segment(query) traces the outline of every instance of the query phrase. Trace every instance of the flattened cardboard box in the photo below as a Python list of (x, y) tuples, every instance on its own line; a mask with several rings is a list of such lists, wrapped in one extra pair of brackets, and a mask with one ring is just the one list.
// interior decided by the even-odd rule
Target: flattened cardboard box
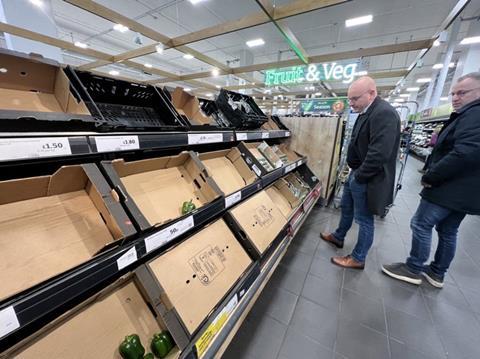
[(235, 147), (230, 149), (199, 154), (198, 156), (211, 175), (214, 181), (222, 191), (224, 195), (228, 195), (237, 191), (257, 180), (255, 173), (249, 168), (243, 159), (238, 148)]
[(277, 236), (287, 224), (287, 220), (280, 210), (265, 191), (261, 191), (246, 201), (238, 205), (227, 213), (228, 222), (234, 226), (239, 227), (242, 240), (248, 249), (254, 251), (254, 256), (262, 256), (270, 246)]
[(61, 67), (32, 57), (25, 56), (15, 56), (22, 54), (6, 51), (0, 51), (0, 65), (8, 71), (0, 74), (0, 110), (7, 110), (62, 113), (67, 113), (79, 115), (90, 115), (86, 106), (80, 99), (75, 97), (70, 90), (70, 82), (68, 78)]
[(193, 152), (183, 152), (179, 155), (128, 162), (120, 159), (109, 162), (102, 162), (102, 165), (110, 179), (123, 198), (123, 203), (142, 230), (157, 224), (162, 224), (182, 216), (181, 210), (183, 202), (192, 200), (198, 210), (222, 195), (221, 191), (212, 179), (209, 173)]
[(111, 189), (94, 163), (75, 166), (66, 166), (61, 168), (51, 176), (34, 177), (0, 182), (0, 245), (2, 256), (0, 267), (0, 299), (10, 296), (50, 278), (88, 260), (105, 246), (116, 240), (135, 233), (134, 227), (121, 206), (112, 195)]
[(158, 282), (163, 291), (161, 300), (167, 311), (174, 311), (189, 335), (193, 334), (207, 317), (247, 270), (252, 262), (224, 221), (220, 219), (205, 228), (159, 257), (146, 264), (154, 277)]
[(295, 208), (299, 206), (301, 202), (300, 198), (295, 197), (295, 196), (291, 189), (290, 191), (289, 184), (282, 178), (275, 182), (265, 190), (274, 203), (275, 203), (287, 220), (289, 220)]
[(162, 327), (157, 321), (132, 279), (128, 279), (115, 284), (68, 313), (33, 337), (11, 353), (12, 357), (26, 359), (77, 358), (109, 358), (122, 359), (117, 349), (125, 336), (134, 333), (138, 334), (146, 352), (150, 352), (150, 341), (153, 335), (161, 331)]

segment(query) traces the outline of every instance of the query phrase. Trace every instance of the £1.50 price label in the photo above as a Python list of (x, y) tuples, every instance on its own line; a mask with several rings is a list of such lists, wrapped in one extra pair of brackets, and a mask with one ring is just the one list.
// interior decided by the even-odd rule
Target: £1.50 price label
[(0, 139), (0, 160), (9, 160), (31, 158), (46, 157), (63, 156), (72, 154), (69, 141), (67, 137), (42, 137), (40, 138), (4, 138)]
[(95, 136), (94, 138), (97, 149), (97, 152), (107, 152), (128, 150), (132, 150), (139, 149), (139, 141), (138, 136)]

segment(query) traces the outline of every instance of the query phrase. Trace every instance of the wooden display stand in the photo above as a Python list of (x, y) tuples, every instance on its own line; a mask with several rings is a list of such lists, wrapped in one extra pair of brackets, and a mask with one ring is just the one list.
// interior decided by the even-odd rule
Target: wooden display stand
[(342, 131), (342, 118), (338, 116), (331, 116), (329, 117), (288, 117), (282, 118), (282, 122), (289, 128), (292, 134), (290, 142), (290, 148), (308, 157), (309, 161), (309, 167), (318, 178), (323, 185), (321, 196), (324, 199), (330, 199), (334, 189), (340, 155), (340, 150)]

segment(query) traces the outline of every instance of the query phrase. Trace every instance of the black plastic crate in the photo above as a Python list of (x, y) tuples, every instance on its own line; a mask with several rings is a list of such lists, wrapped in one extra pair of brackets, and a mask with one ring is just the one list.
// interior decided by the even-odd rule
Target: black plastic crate
[(289, 130), (289, 128), (283, 124), (278, 115), (272, 115), (270, 116), (272, 120), (279, 128), (279, 129), (284, 130)]
[(264, 123), (268, 121), (267, 117), (250, 96), (222, 89), (221, 90), (215, 102), (218, 108), (235, 129), (259, 129)]
[(83, 100), (95, 119), (103, 129), (130, 130), (186, 131), (186, 124), (173, 107), (168, 98), (164, 95), (163, 91), (152, 86), (96, 75), (89, 72), (74, 70), (69, 68), (67, 72), (71, 80), (79, 90)]

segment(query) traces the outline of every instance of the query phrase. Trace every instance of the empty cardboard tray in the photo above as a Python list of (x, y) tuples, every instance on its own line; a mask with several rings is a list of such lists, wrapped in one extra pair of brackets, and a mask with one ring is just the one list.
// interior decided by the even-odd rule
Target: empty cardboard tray
[(295, 208), (297, 208), (301, 202), (300, 198), (295, 197), (293, 193), (290, 189), (288, 183), (282, 178), (275, 182), (270, 186), (266, 190), (267, 193), (280, 210), (285, 217), (285, 218), (289, 219), (293, 212)]
[(265, 253), (272, 243), (287, 224), (287, 220), (280, 210), (265, 191), (261, 191), (249, 199), (243, 202), (228, 212), (225, 218), (232, 229), (238, 235), (245, 247), (254, 258), (260, 257)]
[(135, 233), (134, 228), (120, 204), (113, 199), (110, 188), (94, 163), (80, 166), (70, 166), (62, 167), (53, 175), (5, 181), (0, 182), (0, 251), (2, 255), (0, 266), (0, 300), (33, 286), (88, 260), (105, 246), (113, 241)]
[(247, 165), (243, 159), (238, 148), (235, 147), (230, 149), (199, 154), (198, 156), (211, 175), (214, 181), (218, 186), (225, 196), (242, 189), (244, 187), (255, 182), (257, 178), (255, 174)]
[(101, 163), (114, 185), (122, 194), (124, 204), (142, 230), (157, 224), (161, 224), (182, 216), (181, 210), (183, 202), (192, 200), (198, 209), (214, 200), (221, 195), (221, 191), (211, 178), (208, 172), (193, 152), (184, 152), (176, 156), (171, 156), (128, 162), (121, 159)]
[(132, 279), (128, 278), (123, 280), (108, 288), (97, 296), (84, 303), (62, 317), (47, 328), (42, 331), (11, 353), (13, 357), (20, 359), (81, 358), (89, 359), (94, 358), (109, 358), (121, 359), (118, 348), (125, 336), (132, 334), (138, 334), (146, 352), (150, 352), (150, 342), (153, 335), (162, 329)]
[(190, 124), (195, 126), (210, 125), (216, 125), (216, 123), (211, 117), (207, 116), (202, 112), (199, 101), (195, 96), (190, 94), (180, 87), (176, 87), (172, 94), (172, 102), (179, 114), (184, 115), (187, 117)]
[[(248, 269), (252, 262), (224, 221), (220, 219), (206, 227), (164, 254), (148, 263), (146, 268), (150, 276), (144, 276), (143, 278), (151, 278), (158, 283), (162, 291), (159, 295), (161, 303), (159, 311), (162, 316), (166, 316), (173, 311), (179, 323), (176, 327), (184, 327), (188, 335), (192, 335)], [(153, 301), (158, 303), (158, 297)], [(139, 276), (141, 281), (143, 276)]]

